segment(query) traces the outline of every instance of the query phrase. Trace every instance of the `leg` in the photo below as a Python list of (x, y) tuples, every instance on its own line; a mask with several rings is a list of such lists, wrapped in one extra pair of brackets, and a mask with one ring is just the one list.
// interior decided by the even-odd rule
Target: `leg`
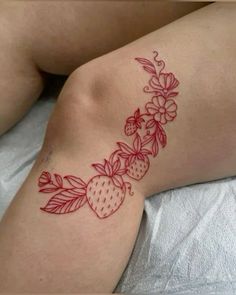
[[(201, 4), (166, 4), (150, 3), (144, 5), (143, 2), (135, 3), (99, 2), (61, 1), (7, 1), (1, 3), (0, 18), (0, 26), (4, 29), (0, 30), (0, 63), (3, 74), (0, 79), (2, 94), (0, 98), (1, 107), (0, 112), (0, 134), (6, 131), (22, 117), (40, 95), (43, 87), (43, 81), (42, 72), (48, 72), (58, 74), (67, 74), (83, 63), (93, 58), (118, 47), (136, 38), (201, 6)], [(165, 14), (165, 18), (159, 17)], [(27, 11), (27, 17), (24, 16)], [(129, 22), (134, 25), (128, 25)]]
[[(74, 72), (67, 82), (60, 96), (54, 113), (49, 124), (44, 146), (36, 164), (1, 223), (0, 232), (0, 279), (2, 291), (73, 292), (109, 292), (114, 288), (127, 262), (135, 240), (142, 212), (144, 197), (155, 192), (177, 186), (235, 174), (236, 146), (236, 137), (232, 129), (236, 122), (235, 117), (236, 104), (233, 96), (236, 77), (235, 46), (235, 38), (234, 29), (236, 9), (234, 4), (213, 4), (143, 38), (123, 48), (89, 63)], [(164, 129), (168, 137), (168, 144), (162, 150), (160, 142), (165, 145), (165, 136), (158, 137), (159, 150), (157, 157), (153, 158), (157, 152), (155, 145), (148, 156), (150, 161), (150, 169), (142, 180), (136, 182), (123, 170), (123, 180), (131, 182), (134, 195), (129, 196), (127, 187), (125, 199), (119, 210), (107, 218), (101, 219), (95, 214), (96, 210), (89, 199), (89, 189), (92, 177), (98, 173), (91, 167), (91, 163), (103, 163), (102, 159), (108, 158), (117, 146), (116, 141), (131, 145), (136, 135), (127, 136), (123, 131), (124, 122), (139, 107), (142, 112), (150, 113), (158, 123), (159, 131)], [(44, 189), (49, 180), (49, 175), (45, 173), (39, 178), (44, 170), (63, 175), (74, 175), (86, 181), (86, 188), (81, 180), (72, 176), (64, 178), (65, 185), (63, 190), (60, 177), (56, 176), (59, 192), (55, 202), (45, 206), (50, 198), (50, 194), (38, 194), (36, 184), (39, 179), (40, 188)], [(77, 196), (76, 207), (69, 206), (53, 213), (67, 213), (73, 209), (78, 209), (75, 213), (55, 215), (40, 211), (38, 207), (43, 207), (45, 211), (50, 211), (55, 204), (72, 198), (73, 193)], [(167, 80), (154, 73), (152, 52), (158, 44), (159, 56), (167, 62), (161, 73)], [(160, 116), (161, 112), (152, 96), (164, 97), (170, 107), (164, 117)], [(178, 105), (178, 116), (172, 124), (176, 110), (170, 100), (174, 100)], [(101, 173), (111, 175), (109, 166), (104, 173), (101, 166), (96, 166)], [(164, 76), (171, 71), (181, 83), (178, 86), (172, 75)], [(58, 191), (56, 185), (51, 185), (51, 192), (55, 195)], [(148, 58), (152, 62), (147, 64), (145, 60), (135, 60), (136, 57)], [(141, 89), (150, 81), (149, 87), (144, 94)], [(76, 184), (78, 188), (74, 191), (69, 190)], [(162, 98), (159, 102), (165, 110), (167, 105), (161, 104)], [(1, 271), (8, 266), (8, 273)], [(107, 197), (107, 193), (103, 191), (102, 197)], [(120, 158), (127, 157), (120, 152)]]
[(32, 105), (41, 93), (43, 86), (43, 78), (38, 69), (35, 63), (32, 59), (29, 50), (24, 45), (24, 38), (19, 31), (16, 35), (15, 31), (16, 23), (13, 21), (11, 22), (6, 11), (4, 2), (0, 2), (0, 7), (0, 65), (1, 69), (0, 86), (1, 91), (0, 100), (0, 135), (15, 124), (26, 112)]

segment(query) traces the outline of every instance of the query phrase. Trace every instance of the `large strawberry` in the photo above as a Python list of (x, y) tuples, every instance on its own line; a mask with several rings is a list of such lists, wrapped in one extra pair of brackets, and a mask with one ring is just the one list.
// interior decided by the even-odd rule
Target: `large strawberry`
[(120, 157), (124, 158), (125, 160), (125, 165), (127, 169), (126, 174), (130, 177), (136, 180), (138, 180), (142, 179), (148, 170), (150, 164), (149, 159), (147, 155), (152, 153), (147, 149), (143, 148), (142, 143), (140, 136), (137, 133), (133, 143), (133, 147), (131, 147), (123, 142), (119, 142), (117, 143), (120, 149), (120, 154), (119, 152)]
[(133, 135), (137, 130), (137, 129), (141, 129), (141, 123), (145, 121), (144, 120), (140, 114), (140, 109), (137, 109), (134, 114), (134, 116), (130, 116), (126, 121), (125, 127), (124, 130), (126, 135), (129, 136)]
[(91, 165), (100, 173), (89, 180), (87, 185), (86, 194), (89, 205), (99, 218), (103, 219), (111, 215), (119, 209), (123, 202), (125, 197), (126, 190), (126, 186), (123, 180), (122, 175), (126, 173), (126, 169), (121, 169), (121, 163), (120, 158), (113, 163), (113, 161), (109, 162), (106, 159), (104, 165), (100, 164), (95, 164)]

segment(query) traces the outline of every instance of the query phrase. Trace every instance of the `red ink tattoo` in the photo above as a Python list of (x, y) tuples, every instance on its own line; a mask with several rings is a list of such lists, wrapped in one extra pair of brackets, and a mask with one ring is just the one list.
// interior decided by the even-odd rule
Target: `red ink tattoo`
[(142, 114), (139, 108), (135, 111), (133, 115), (127, 118), (124, 128), (125, 135), (133, 138), (132, 146), (122, 142), (116, 142), (118, 148), (110, 155), (109, 160), (105, 159), (103, 163), (96, 163), (91, 166), (98, 172), (89, 179), (87, 183), (80, 178), (72, 175), (62, 176), (44, 171), (39, 178), (38, 183), (40, 193), (54, 194), (42, 210), (48, 213), (59, 214), (64, 214), (73, 212), (77, 210), (87, 203), (95, 214), (101, 219), (109, 217), (118, 210), (124, 201), (127, 192), (132, 195), (130, 182), (125, 181), (125, 177), (138, 181), (142, 179), (148, 171), (150, 164), (149, 156), (157, 157), (160, 145), (163, 149), (167, 143), (167, 137), (163, 126), (169, 122), (173, 121), (177, 114), (177, 105), (174, 99), (178, 94), (176, 89), (179, 84), (173, 73), (164, 73), (165, 64), (163, 60), (158, 60), (158, 53), (154, 52), (153, 62), (144, 58), (134, 58), (150, 76), (148, 83), (143, 89), (144, 92), (152, 95), (151, 100), (145, 104), (145, 110)]

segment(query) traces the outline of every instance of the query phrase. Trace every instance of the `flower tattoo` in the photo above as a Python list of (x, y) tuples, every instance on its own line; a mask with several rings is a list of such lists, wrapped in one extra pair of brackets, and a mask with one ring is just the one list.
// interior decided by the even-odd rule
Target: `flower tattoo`
[(120, 208), (124, 201), (127, 194), (133, 195), (131, 183), (125, 179), (132, 181), (140, 181), (147, 174), (150, 164), (150, 157), (156, 157), (160, 149), (165, 147), (167, 143), (167, 136), (163, 126), (175, 119), (177, 115), (177, 105), (174, 98), (179, 94), (176, 90), (179, 84), (174, 74), (163, 72), (165, 68), (165, 62), (158, 59), (158, 52), (154, 51), (153, 61), (143, 58), (134, 58), (150, 76), (148, 83), (143, 89), (144, 93), (151, 95), (151, 99), (145, 104), (143, 113), (139, 108), (130, 116), (126, 120), (124, 128), (125, 135), (133, 139), (131, 146), (124, 142), (116, 142), (117, 147), (103, 163), (94, 163), (92, 166), (96, 172), (87, 182), (76, 176), (72, 175), (67, 175), (63, 177), (59, 174), (43, 171), (39, 177), (38, 182), (39, 192), (52, 195), (45, 207), (41, 208), (42, 211), (54, 214), (64, 214), (71, 213), (76, 211), (86, 204), (88, 205), (98, 218), (104, 219), (112, 215)]
[(169, 121), (173, 121), (177, 114), (176, 112), (177, 108), (177, 106), (173, 99), (166, 99), (165, 97), (161, 96), (155, 96), (152, 98), (152, 102), (147, 103), (146, 105), (146, 109), (148, 113), (148, 114), (153, 115), (153, 119), (157, 122), (159, 122), (164, 125), (165, 124)]

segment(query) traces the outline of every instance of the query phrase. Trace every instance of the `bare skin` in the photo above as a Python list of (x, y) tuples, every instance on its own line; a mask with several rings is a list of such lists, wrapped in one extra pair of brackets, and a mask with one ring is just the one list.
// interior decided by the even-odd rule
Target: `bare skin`
[[(0, 78), (0, 85), (2, 93), (0, 97), (0, 134), (4, 133), (21, 118), (38, 98), (43, 88), (46, 77), (43, 72), (68, 75), (79, 66), (92, 59), (130, 42), (202, 6), (202, 3), (168, 3), (133, 1), (125, 2), (97, 1), (3, 1), (0, 4), (0, 64), (3, 74)], [(14, 80), (14, 87), (11, 86)]]
[[(178, 186), (215, 179), (235, 174), (236, 152), (236, 136), (232, 129), (236, 122), (235, 116), (236, 106), (234, 95), (236, 82), (236, 41), (235, 37), (236, 9), (235, 4), (213, 4), (187, 16), (120, 49), (96, 59), (81, 67), (72, 74), (64, 86), (49, 124), (43, 148), (34, 167), (6, 214), (0, 225), (0, 285), (3, 292), (111, 292), (115, 287), (127, 263), (137, 235), (142, 214), (144, 200), (148, 195)], [(123, 133), (124, 120), (138, 107), (142, 107), (146, 101), (146, 95), (142, 90), (147, 81), (147, 75), (134, 60), (136, 56), (150, 58), (156, 48), (166, 63), (167, 71), (173, 72), (180, 82), (178, 101), (178, 118), (167, 127), (168, 145), (160, 154), (157, 159), (151, 160), (150, 170), (142, 181), (133, 183), (134, 196), (126, 198), (124, 205), (113, 215), (105, 220), (100, 220), (93, 214), (88, 206), (73, 214), (58, 216), (42, 213), (39, 209), (46, 200), (37, 190), (37, 180), (43, 169), (64, 175), (73, 174), (88, 180), (92, 172), (91, 163), (104, 159), (114, 148), (115, 141), (126, 140)]]

